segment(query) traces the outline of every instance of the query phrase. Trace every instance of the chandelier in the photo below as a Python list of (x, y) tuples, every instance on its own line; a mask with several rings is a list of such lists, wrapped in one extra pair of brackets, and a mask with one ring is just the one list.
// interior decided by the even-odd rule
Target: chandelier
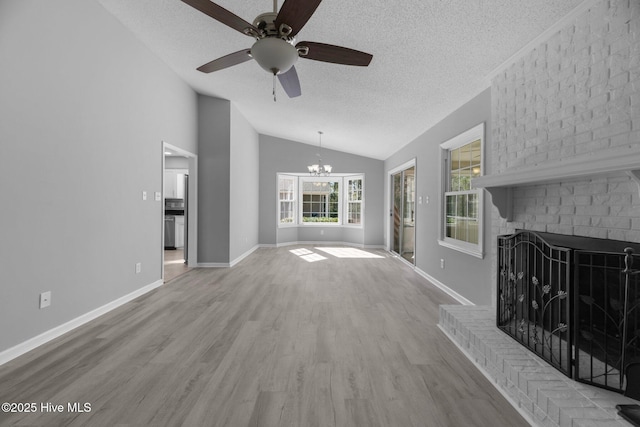
[(330, 175), (332, 169), (331, 165), (323, 165), (321, 154), (321, 137), (323, 133), (322, 131), (318, 131), (319, 137), (319, 147), (318, 160), (318, 164), (315, 164), (308, 166), (308, 170), (311, 176), (312, 175), (318, 176), (322, 175), (326, 176)]

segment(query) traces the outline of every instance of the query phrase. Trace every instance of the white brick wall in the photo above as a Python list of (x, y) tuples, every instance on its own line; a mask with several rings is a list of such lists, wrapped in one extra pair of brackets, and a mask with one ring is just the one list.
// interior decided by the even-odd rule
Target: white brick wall
[[(619, 148), (640, 148), (640, 0), (604, 0), (596, 3), (587, 11), (497, 76), (492, 80), (492, 146), (491, 150), (492, 172), (498, 173), (524, 166), (533, 166), (554, 160)], [(493, 235), (511, 233), (517, 228), (640, 242), (640, 198), (637, 185), (624, 172), (577, 182), (563, 182), (525, 187), (515, 189), (513, 203), (514, 209), (513, 222), (506, 223), (494, 209)]]
[(520, 187), (514, 188), (513, 199), (513, 222), (507, 222), (501, 219), (495, 222), (497, 234), (513, 233), (516, 229), (525, 229), (564, 234), (640, 242), (640, 195), (637, 184), (627, 174), (612, 174), (585, 181), (575, 181)]

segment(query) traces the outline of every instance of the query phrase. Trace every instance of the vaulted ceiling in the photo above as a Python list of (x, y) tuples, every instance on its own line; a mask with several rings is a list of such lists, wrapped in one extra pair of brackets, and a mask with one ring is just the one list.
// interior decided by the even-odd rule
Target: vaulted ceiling
[[(324, 0), (296, 39), (340, 45), (370, 53), (374, 57), (369, 67), (352, 67), (302, 59), (295, 64), (301, 84), (302, 96), (289, 99), (279, 85), (275, 103), (272, 94), (272, 76), (252, 61), (209, 74), (200, 73), (196, 68), (214, 59), (251, 46), (254, 40), (218, 22), (179, 0), (98, 0), (105, 7), (198, 93), (230, 100), (259, 133), (311, 144), (318, 144), (318, 130), (324, 131), (322, 146), (384, 160), (490, 85), (487, 77), (495, 68), (577, 6), (583, 0)], [(218, 4), (251, 23), (259, 13), (273, 11), (272, 0), (216, 0)]]

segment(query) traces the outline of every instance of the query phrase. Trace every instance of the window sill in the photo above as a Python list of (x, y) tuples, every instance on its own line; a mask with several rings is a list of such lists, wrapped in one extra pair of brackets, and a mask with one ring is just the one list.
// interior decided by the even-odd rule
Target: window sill
[(364, 229), (363, 225), (339, 224), (341, 223), (305, 223), (299, 224), (295, 223), (293, 224), (278, 224), (278, 228), (289, 228), (312, 227), (338, 227), (356, 229)]
[(452, 242), (447, 240), (443, 240), (439, 239), (438, 241), (439, 245), (473, 256), (480, 259), (484, 259), (484, 252), (481, 250), (466, 246), (464, 246), (458, 243)]
[(344, 226), (340, 223), (330, 222), (312, 222), (308, 223), (301, 223), (297, 225), (300, 227), (339, 227)]

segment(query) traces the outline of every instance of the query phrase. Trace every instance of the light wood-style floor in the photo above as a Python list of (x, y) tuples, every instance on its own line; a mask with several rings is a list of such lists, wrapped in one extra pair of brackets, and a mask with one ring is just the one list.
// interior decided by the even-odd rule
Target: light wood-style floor
[(190, 269), (184, 262), (184, 248), (178, 248), (174, 250), (164, 250), (164, 283), (168, 282), (186, 272)]
[[(528, 426), (513, 408), (438, 329), (438, 305), (455, 303), (452, 299), (417, 275), (404, 263), (385, 252), (344, 248), (330, 254), (314, 247), (261, 248), (232, 269), (193, 269), (159, 288), (47, 344), (0, 367), (0, 402), (34, 402), (66, 405), (64, 413), (9, 414), (0, 412), (0, 425), (77, 426), (292, 426), (391, 426)], [(67, 402), (91, 403), (91, 412), (67, 413)], [(374, 254), (377, 258), (356, 257)]]

